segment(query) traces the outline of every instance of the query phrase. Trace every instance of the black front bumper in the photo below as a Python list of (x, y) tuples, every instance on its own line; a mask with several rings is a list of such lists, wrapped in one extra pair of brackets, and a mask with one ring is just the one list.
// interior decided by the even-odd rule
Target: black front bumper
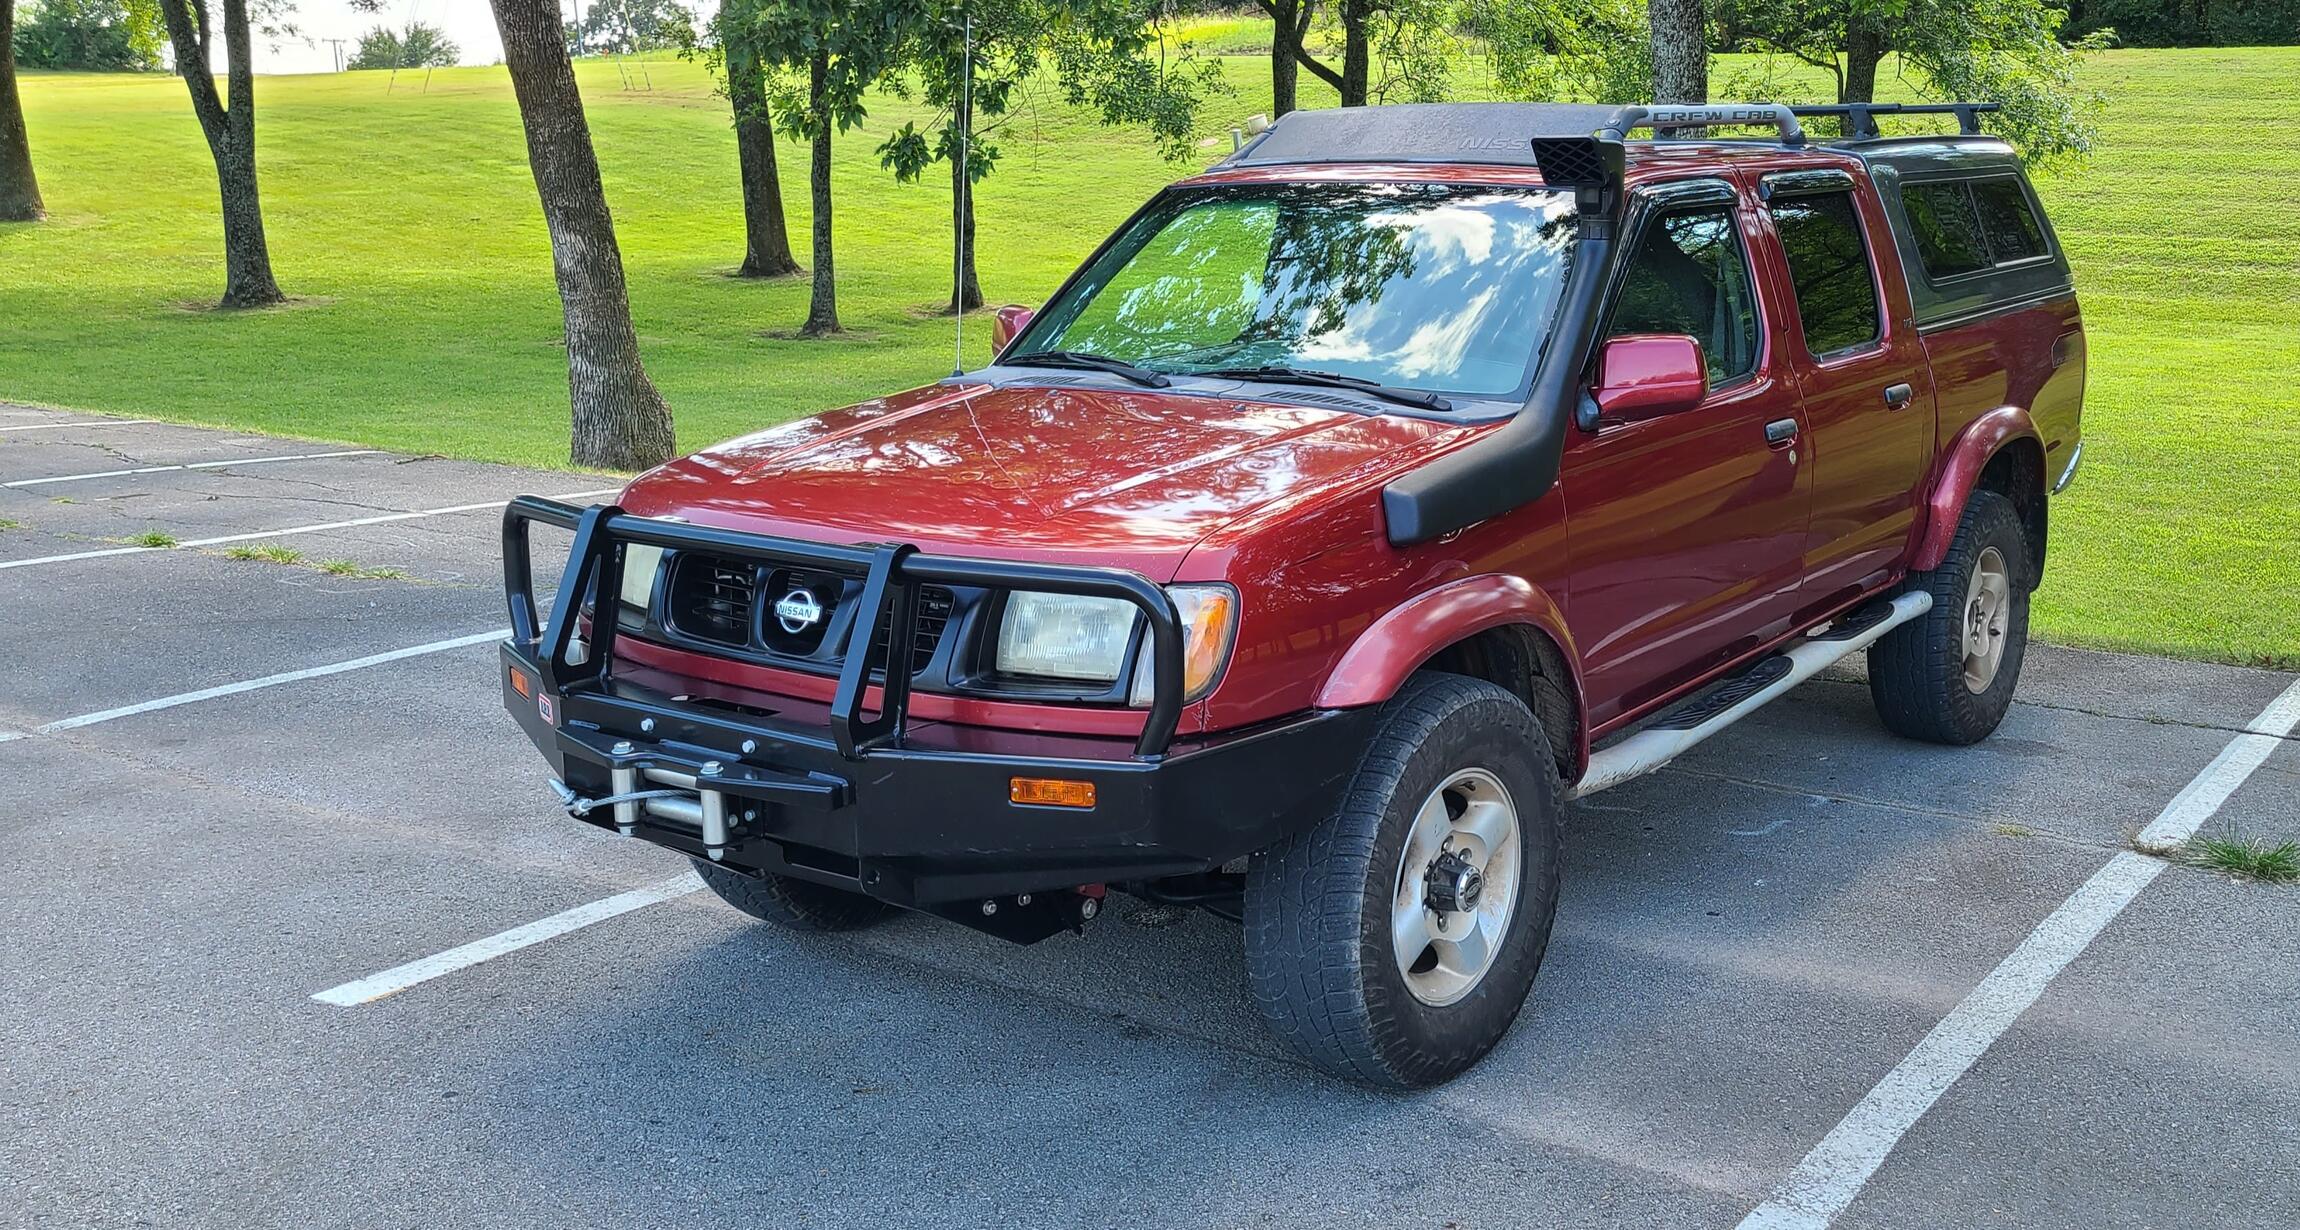
[[(816, 547), (523, 499), (506, 514), (506, 568), (514, 628), (502, 651), (505, 702), (570, 793), (587, 802), (637, 789), (675, 792), (665, 805), (593, 806), (579, 817), (746, 874), (776, 873), (828, 884), (1023, 940), (1037, 939), (1076, 922), (1082, 887), (1186, 875), (1214, 869), (1319, 821), (1334, 808), (1371, 734), (1372, 710), (1316, 711), (1251, 730), (1178, 740), (1179, 652), (1158, 691), (1174, 712), (1155, 704), (1141, 741), (909, 722), (906, 687), (880, 688), (880, 714), (859, 719), (869, 684), (884, 677), (883, 663), (853, 662), (828, 706), (632, 669), (609, 670), (614, 631), (593, 626), (593, 644), (569, 654), (584, 592), (615, 593), (621, 542), (704, 539), (711, 548), (782, 556)], [(1065, 586), (1137, 600), (1156, 632), (1164, 593), (1136, 574), (961, 560), (970, 580), (1021, 587)], [(525, 521), (571, 524), (578, 536), (548, 627), (570, 631), (548, 636), (533, 617)], [(954, 570), (924, 556), (854, 551), (873, 563), (874, 612), (899, 620), (891, 644), (904, 644), (905, 588)], [(1092, 783), (1092, 806), (1045, 806), (1010, 801), (1016, 777)], [(871, 646), (876, 620), (858, 621), (852, 644)]]

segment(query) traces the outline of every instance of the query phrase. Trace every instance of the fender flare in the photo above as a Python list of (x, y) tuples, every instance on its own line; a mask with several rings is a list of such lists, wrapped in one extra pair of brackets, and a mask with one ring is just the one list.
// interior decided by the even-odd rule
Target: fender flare
[(1577, 772), (1587, 759), (1587, 720), (1578, 653), (1559, 604), (1546, 591), (1517, 575), (1485, 574), (1457, 580), (1427, 590), (1381, 616), (1349, 646), (1326, 679), (1317, 697), (1318, 708), (1367, 707), (1388, 701), (1414, 672), (1446, 647), (1483, 631), (1510, 625), (1525, 625), (1554, 643), (1569, 677), (1559, 681), (1574, 712), (1574, 747), (1567, 748)]
[(1969, 496), (1989, 462), (2009, 443), (2023, 438), (2036, 442), (2042, 449), (2042, 438), (2026, 408), (2007, 405), (1982, 413), (1966, 426), (1953, 441), (1926, 498), (1922, 531), (1909, 565), (1911, 571), (1926, 571), (1939, 567), (1949, 551)]

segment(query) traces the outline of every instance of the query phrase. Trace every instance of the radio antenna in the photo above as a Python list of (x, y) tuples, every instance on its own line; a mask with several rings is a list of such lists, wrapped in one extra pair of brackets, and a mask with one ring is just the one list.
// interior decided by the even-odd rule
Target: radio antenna
[(967, 168), (971, 103), (971, 13), (962, 13), (962, 72), (957, 113), (954, 119), (957, 135), (953, 239), (954, 370), (953, 377), (962, 376), (965, 369), (963, 348), (965, 301), (965, 230), (969, 212), (970, 185)]

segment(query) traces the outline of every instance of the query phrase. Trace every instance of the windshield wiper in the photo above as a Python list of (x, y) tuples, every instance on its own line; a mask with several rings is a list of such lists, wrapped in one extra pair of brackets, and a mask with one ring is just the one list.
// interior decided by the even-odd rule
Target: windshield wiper
[(1187, 373), (1194, 376), (1224, 377), (1274, 383), (1288, 383), (1350, 389), (1397, 403), (1437, 411), (1450, 411), (1453, 407), (1451, 401), (1435, 394), (1392, 387), (1371, 380), (1335, 373), (1282, 366), (1252, 366), (1193, 370)]
[(1110, 373), (1146, 387), (1161, 388), (1169, 387), (1172, 382), (1166, 375), (1115, 358), (1079, 351), (1049, 350), (1004, 357), (1001, 364), (1012, 366), (1032, 366), (1100, 371)]

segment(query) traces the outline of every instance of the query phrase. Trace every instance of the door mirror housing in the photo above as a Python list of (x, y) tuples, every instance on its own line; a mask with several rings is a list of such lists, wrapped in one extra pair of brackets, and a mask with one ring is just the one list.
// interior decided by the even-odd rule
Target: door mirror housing
[(993, 354), (1003, 351), (1007, 346), (1030, 322), (1034, 315), (1034, 308), (1022, 305), (1005, 305), (995, 309), (991, 335)]
[(1636, 421), (1695, 408), (1708, 393), (1707, 368), (1699, 341), (1687, 334), (1644, 334), (1616, 337), (1604, 343), (1599, 355), (1597, 384), (1591, 395), (1601, 418), (1617, 421)]

